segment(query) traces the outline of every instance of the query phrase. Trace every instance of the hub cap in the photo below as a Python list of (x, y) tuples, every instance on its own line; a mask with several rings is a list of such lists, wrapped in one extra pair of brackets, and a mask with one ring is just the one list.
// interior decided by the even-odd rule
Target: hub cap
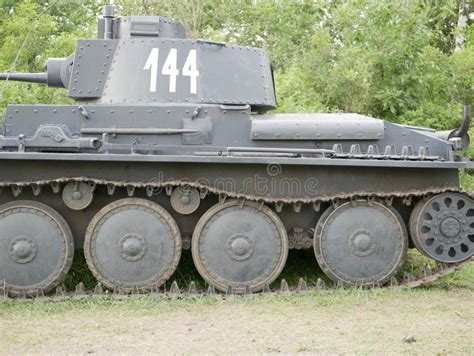
[(356, 255), (361, 257), (369, 255), (375, 251), (376, 243), (376, 239), (373, 237), (371, 232), (367, 230), (358, 230), (352, 234), (349, 240), (350, 247), (352, 252)]
[(254, 251), (255, 242), (248, 236), (244, 234), (238, 234), (231, 236), (228, 240), (226, 253), (227, 252), (231, 258), (237, 261), (243, 261), (251, 257), (251, 256)]
[(121, 254), (124, 259), (130, 261), (137, 261), (141, 259), (145, 255), (146, 249), (146, 243), (144, 239), (141, 235), (132, 233), (131, 234), (127, 234), (121, 238), (119, 242), (119, 246), (121, 249)]
[(37, 244), (32, 238), (24, 236), (20, 236), (13, 239), (10, 244), (9, 248), (10, 256), (12, 260), (18, 263), (22, 263), (22, 264), (30, 262), (36, 257), (37, 249)]

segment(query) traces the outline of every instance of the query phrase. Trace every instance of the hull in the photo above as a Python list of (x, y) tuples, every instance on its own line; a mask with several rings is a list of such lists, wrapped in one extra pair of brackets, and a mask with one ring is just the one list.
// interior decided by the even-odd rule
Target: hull
[[(82, 248), (86, 228), (93, 217), (101, 208), (118, 199), (132, 196), (146, 198), (162, 205), (174, 216), (183, 234), (190, 238), (198, 219), (209, 207), (225, 199), (242, 199), (262, 202), (274, 209), (290, 231), (295, 228), (311, 230), (326, 207), (340, 200), (356, 198), (376, 198), (385, 199), (399, 205), (406, 220), (411, 209), (401, 202), (409, 199), (415, 201), (424, 195), (459, 190), (458, 169), (326, 165), (326, 160), (318, 165), (288, 164), (286, 159), (267, 161), (253, 158), (251, 163), (248, 158), (226, 159), (234, 162), (219, 163), (206, 158), (204, 162), (161, 162), (139, 161), (139, 156), (135, 161), (85, 160), (77, 155), (63, 155), (63, 159), (57, 159), (60, 154), (25, 154), (19, 159), (1, 159), (0, 183), (3, 187), (0, 197), (0, 204), (16, 200), (39, 200), (60, 211), (72, 228), (76, 248)], [(91, 205), (82, 211), (71, 210), (64, 203), (60, 192), (54, 193), (51, 184), (62, 186), (71, 181), (85, 181), (95, 183), (94, 199)], [(170, 206), (169, 195), (175, 186), (193, 186), (204, 192), (199, 209), (188, 215), (179, 214)], [(33, 187), (40, 187), (40, 192), (33, 193)], [(113, 194), (107, 189), (114, 186)]]

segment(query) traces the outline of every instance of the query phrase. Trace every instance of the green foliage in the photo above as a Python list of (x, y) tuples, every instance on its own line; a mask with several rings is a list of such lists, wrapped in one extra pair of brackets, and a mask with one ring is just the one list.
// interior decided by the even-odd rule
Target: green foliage
[[(437, 127), (451, 127), (459, 116), (458, 111), (453, 117), (453, 112), (459, 109), (459, 103), (465, 103), (472, 94), (473, 62), (469, 52), (471, 44), (467, 43), (465, 49), (453, 55), (453, 51), (446, 53), (446, 46), (432, 22), (433, 9), (421, 1), (408, 2), (399, 0), (374, 2), (360, 1), (343, 2), (325, 10), (331, 11), (331, 17), (319, 22), (319, 28), (315, 30), (307, 48), (291, 62), (290, 71), (287, 65), (281, 69), (290, 78), (292, 73), (299, 73), (295, 66), (308, 76), (299, 91), (309, 98), (314, 98), (313, 92), (319, 93), (315, 99), (331, 110), (339, 110), (363, 113), (397, 122), (419, 124), (423, 119), (435, 123)], [(451, 13), (445, 8), (444, 12), (437, 10), (437, 20), (444, 23), (443, 12), (449, 17)], [(453, 12), (456, 7), (454, 3), (450, 5)], [(298, 97), (298, 101), (306, 102), (304, 98)], [(270, 53), (275, 53), (270, 46)], [(279, 74), (277, 78), (286, 77)]]
[[(459, 123), (462, 104), (472, 104), (474, 93), (474, 28), (471, 18), (466, 28), (458, 28), (459, 8), (470, 4), (470, 12), (474, 11), (474, 5), (464, 0), (355, 0), (347, 1), (321, 0), (283, 1), (219, 0), (116, 0), (117, 12), (122, 15), (159, 15), (180, 20), (187, 28), (191, 37), (199, 37), (265, 48), (269, 54), (274, 67), (279, 108), (277, 112), (308, 112), (337, 111), (356, 112), (399, 123), (431, 127), (438, 130), (455, 128)], [(77, 38), (93, 37), (95, 29), (95, 18), (106, 0), (1, 0), (0, 5), (0, 72), (24, 71), (29, 72), (42, 71), (47, 57), (66, 57), (73, 52)], [(2, 82), (0, 86), (0, 115), (7, 103), (70, 103), (64, 90), (54, 90), (35, 84), (21, 84)], [(463, 49), (455, 52), (455, 36), (465, 36)], [(467, 182), (468, 174), (463, 174), (463, 182)]]
[[(183, 2), (174, 0), (116, 0), (118, 14), (160, 15), (181, 20), (193, 37), (207, 37), (228, 42), (267, 48), (274, 65), (280, 112), (297, 111), (305, 112), (342, 110), (362, 113), (401, 123), (429, 126), (439, 129), (451, 128), (458, 122), (461, 104), (472, 102), (474, 74), (474, 31), (471, 22), (465, 30), (457, 28), (458, 9), (463, 0), (420, 0), (416, 1), (396, 0), (367, 0), (333, 1), (327, 0), (281, 1), (265, 0), (257, 1), (192, 0)], [(87, 0), (21, 0), (17, 1), (3, 0), (0, 4), (0, 71), (41, 71), (47, 57), (63, 57), (73, 52), (76, 38), (94, 35), (96, 15), (105, 1)], [(58, 92), (40, 89), (38, 85), (23, 85), (19, 89), (7, 84), (1, 86), (0, 108), (7, 103), (63, 102), (67, 99)], [(454, 52), (454, 38), (463, 31), (466, 39), (463, 51)]]
[[(0, 72), (42, 72), (47, 59), (51, 57), (66, 57), (74, 51), (77, 38), (91, 36), (92, 25), (95, 21), (98, 5), (96, 1), (63, 0), (43, 1), (23, 0), (25, 1), (5, 1), (0, 4), (0, 13), (5, 14), (0, 23)], [(21, 84), (10, 82), (0, 82), (0, 108), (2, 112), (8, 103), (25, 104), (46, 103), (72, 103), (64, 90), (51, 89), (41, 85), (33, 84)]]

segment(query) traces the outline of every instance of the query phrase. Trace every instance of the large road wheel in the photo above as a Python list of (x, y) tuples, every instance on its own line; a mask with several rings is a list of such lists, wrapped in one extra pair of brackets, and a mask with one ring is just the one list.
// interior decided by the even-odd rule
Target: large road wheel
[(71, 231), (67, 223), (58, 212), (44, 204), (32, 201), (16, 201), (0, 206), (0, 287), (4, 284), (11, 294), (16, 295), (34, 296), (38, 293), (50, 291), (62, 281), (68, 272), (73, 260), (74, 252), (74, 243)]
[(254, 292), (261, 290), (277, 278), (285, 265), (288, 253), (288, 240), (285, 227), (277, 215), (269, 208), (253, 202), (242, 204), (236, 201), (231, 201), (226, 203), (215, 205), (202, 216), (195, 229), (192, 240), (192, 252), (195, 265), (202, 277), (210, 284), (224, 292), (231, 285), (235, 293), (244, 293), (247, 286)]
[(425, 255), (438, 261), (448, 263), (460, 262), (468, 259), (472, 257), (474, 253), (474, 201), (465, 195), (457, 193), (443, 193), (428, 199), (421, 200), (412, 212), (409, 226), (412, 239), (417, 249)]
[(131, 198), (117, 201), (110, 204), (100, 210), (90, 223), (86, 233), (84, 249), (86, 260), (94, 276), (104, 285), (110, 288), (119, 288), (125, 291), (131, 291), (137, 288), (142, 290), (161, 285), (169, 279), (176, 269), (180, 259), (182, 246), (181, 237), (177, 224), (170, 214), (158, 204), (142, 199)]
[(332, 207), (328, 208), (321, 217), (316, 226), (314, 237), (314, 249), (317, 261), (327, 276), (333, 280), (352, 285), (356, 284), (365, 285), (385, 282), (398, 271), (405, 259), (408, 241), (406, 227), (400, 215), (392, 208), (387, 207), (378, 202), (370, 202), (362, 200), (345, 203), (336, 208)]

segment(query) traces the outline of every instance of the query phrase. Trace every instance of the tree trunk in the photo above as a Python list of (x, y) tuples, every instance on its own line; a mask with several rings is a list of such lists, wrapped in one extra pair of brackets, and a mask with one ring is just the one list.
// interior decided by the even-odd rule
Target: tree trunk
[(464, 44), (465, 40), (465, 31), (467, 27), (469, 11), (469, 1), (460, 1), (458, 8), (458, 19), (456, 31), (455, 42), (455, 51), (459, 51), (463, 49)]

